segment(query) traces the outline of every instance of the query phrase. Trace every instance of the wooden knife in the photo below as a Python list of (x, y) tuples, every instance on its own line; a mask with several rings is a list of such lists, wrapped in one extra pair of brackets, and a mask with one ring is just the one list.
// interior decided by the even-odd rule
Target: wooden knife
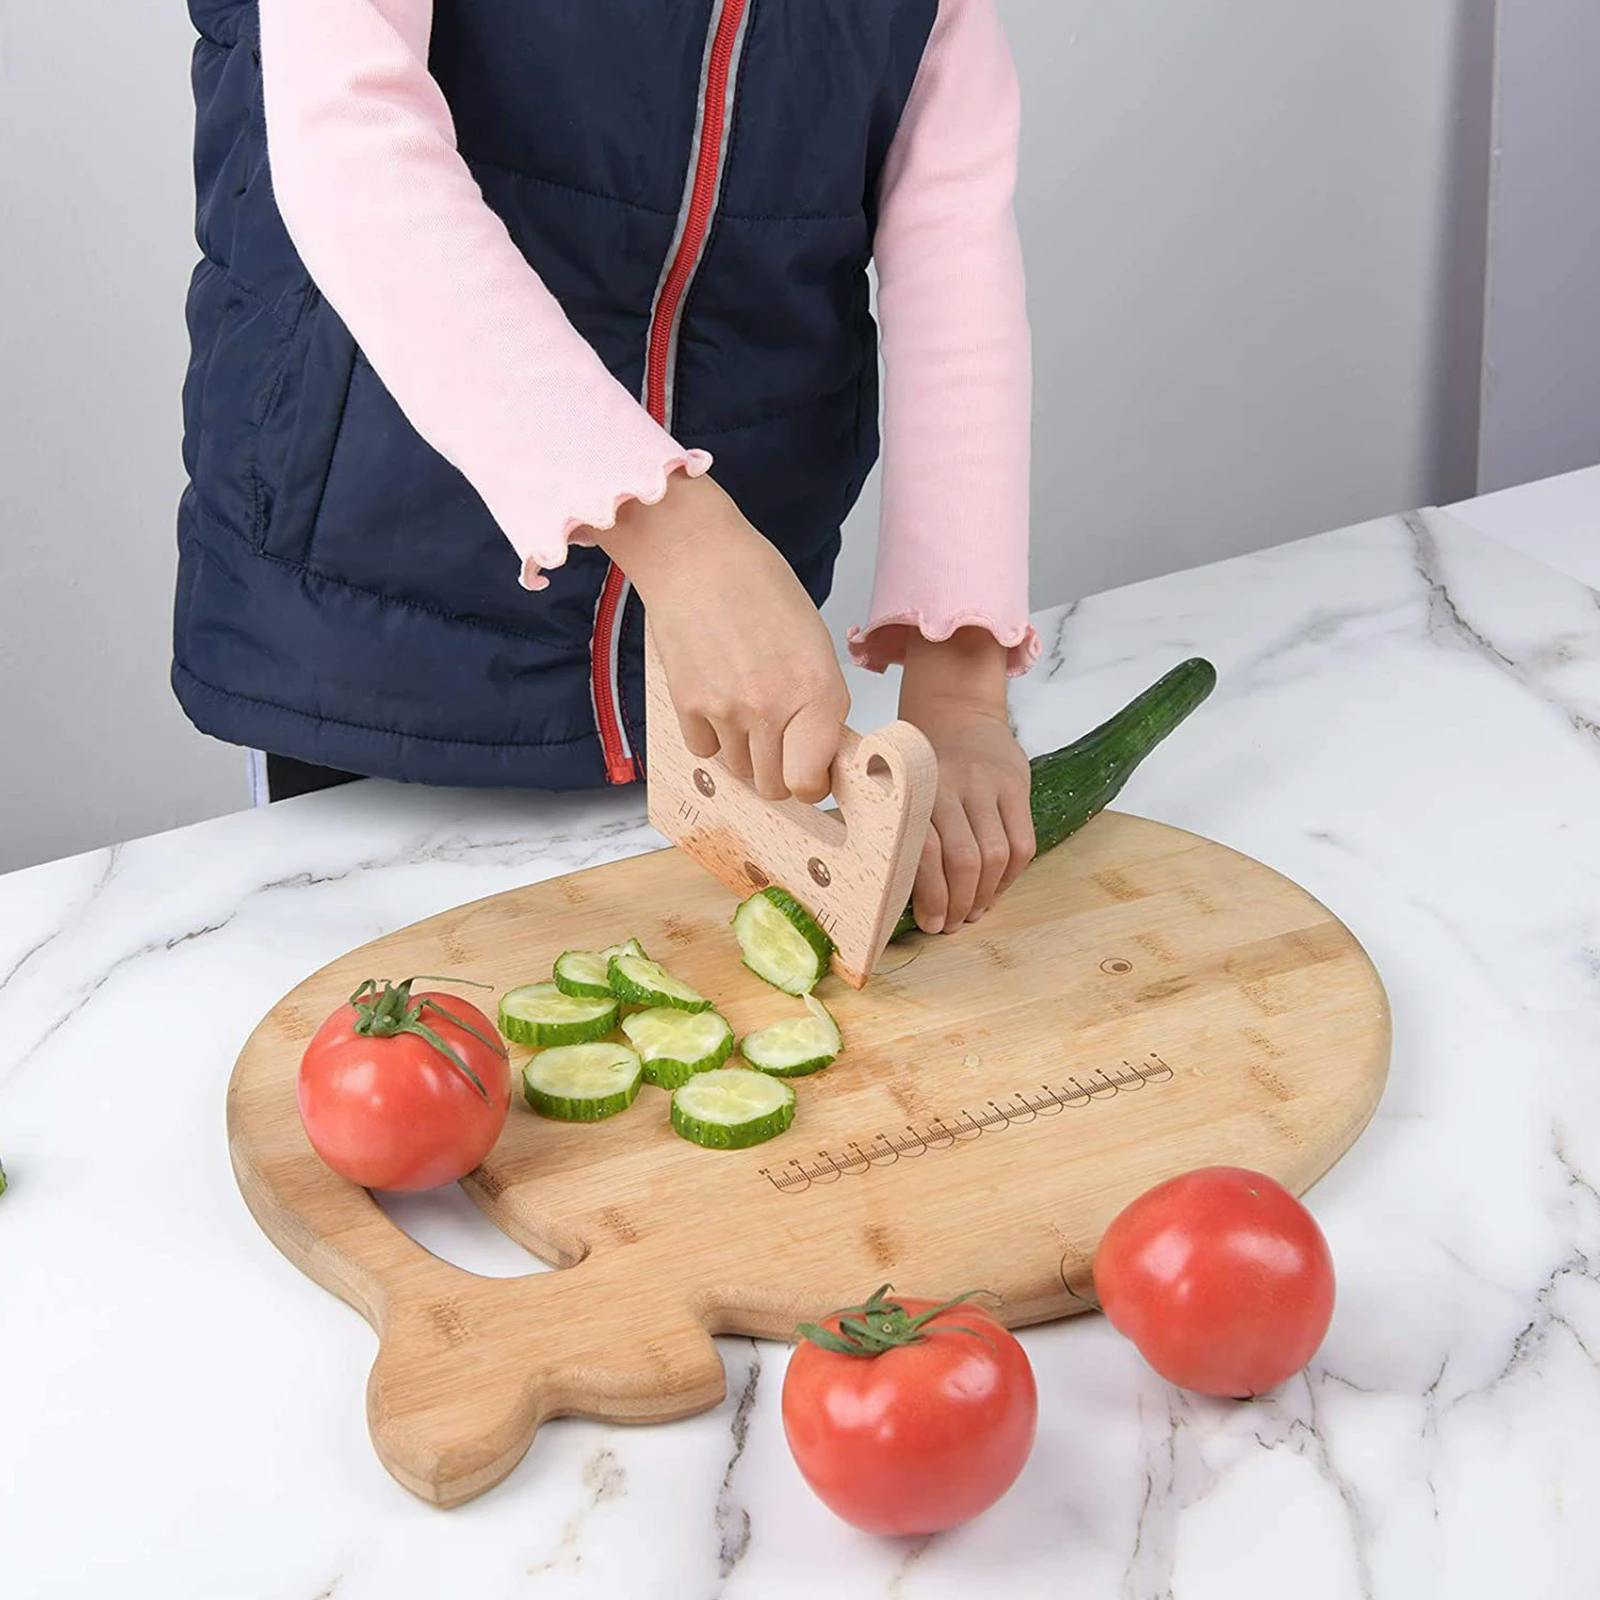
[(935, 796), (937, 761), (925, 735), (906, 721), (896, 721), (863, 738), (846, 726), (830, 778), (838, 810), (826, 810), (795, 800), (767, 801), (716, 758), (695, 757), (685, 746), (659, 658), (647, 628), (646, 643), (648, 808), (652, 825), (742, 898), (773, 884), (785, 888), (806, 907), (835, 943), (832, 970), (856, 989), (864, 987), (910, 895)]

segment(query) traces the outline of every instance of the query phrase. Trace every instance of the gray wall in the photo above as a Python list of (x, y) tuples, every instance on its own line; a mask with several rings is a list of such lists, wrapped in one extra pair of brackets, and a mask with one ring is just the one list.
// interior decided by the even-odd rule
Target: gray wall
[(193, 34), (180, 0), (0, 0), (0, 525), (0, 683), (5, 711), (0, 786), (0, 870), (234, 809), (248, 799), (242, 755), (194, 734), (168, 692), (175, 505), (181, 488), (179, 394), (185, 361), (183, 299), (193, 256), (188, 60)]
[[(1037, 364), (1034, 442), (1034, 599), (1040, 605), (1386, 513), (1474, 492), (1493, 0), (1372, 0), (1287, 5), (1281, 0), (999, 0), (1023, 80), (1024, 132), (1019, 200)], [(858, 511), (842, 577), (849, 592), (870, 572), (874, 499)]]
[[(1036, 343), (1036, 605), (1391, 510), (1472, 491), (1478, 298), (1482, 263), (1482, 134), (1488, 106), (1487, 0), (1118, 0), (1000, 0), (1024, 78), (1026, 128), (1021, 206)], [(0, 869), (171, 825), (244, 803), (240, 756), (190, 733), (165, 687), (183, 340), (181, 302), (189, 265), (187, 26), (180, 0), (0, 0), (0, 209), (7, 236), (1, 259), (0, 657), (9, 759), (0, 793)], [(876, 503), (871, 492), (854, 522), (830, 619), (840, 626), (864, 611)]]
[(1481, 447), (1481, 487), (1488, 491), (1600, 462), (1600, 6), (1593, 0), (1507, 1), (1498, 21)]

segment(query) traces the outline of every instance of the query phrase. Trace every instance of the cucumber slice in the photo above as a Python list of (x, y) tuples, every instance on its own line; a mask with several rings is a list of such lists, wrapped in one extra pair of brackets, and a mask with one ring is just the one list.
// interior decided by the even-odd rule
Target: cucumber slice
[(740, 1043), (740, 1053), (749, 1065), (759, 1071), (782, 1077), (804, 1076), (827, 1067), (836, 1059), (842, 1049), (842, 1039), (835, 1020), (822, 1003), (808, 993), (803, 998), (808, 1013), (805, 1017), (783, 1019), (749, 1034)]
[(615, 1042), (571, 1044), (548, 1049), (532, 1057), (523, 1068), (524, 1092), (528, 1104), (543, 1116), (564, 1121), (597, 1121), (624, 1111), (636, 1098), (642, 1078), (641, 1062), (633, 1051)]
[(745, 965), (765, 981), (790, 995), (808, 994), (827, 969), (836, 945), (794, 896), (780, 887), (770, 886), (741, 903), (732, 920)]
[(791, 1125), (795, 1114), (795, 1091), (780, 1079), (744, 1068), (722, 1067), (694, 1075), (671, 1093), (671, 1120), (674, 1130), (682, 1137), (704, 1147), (718, 1149), (744, 1149), (780, 1135)]
[(611, 993), (624, 1002), (650, 1007), (667, 1007), (688, 1012), (701, 1012), (711, 1009), (712, 1002), (670, 974), (658, 963), (644, 955), (625, 952), (611, 959), (608, 970)]
[(575, 950), (563, 952), (555, 962), (553, 975), (556, 986), (564, 994), (576, 997), (611, 998), (608, 972), (610, 959), (625, 952), (642, 956), (646, 953), (635, 938), (597, 952)]
[(645, 1081), (666, 1089), (674, 1089), (695, 1074), (720, 1067), (732, 1052), (733, 1032), (726, 1020), (714, 1011), (691, 1013), (668, 1007), (658, 1007), (632, 1014), (622, 1020), (622, 1030), (641, 1058)]
[(616, 1027), (618, 1008), (615, 998), (574, 997), (563, 994), (552, 981), (523, 985), (504, 994), (499, 1005), (499, 1028), (513, 1042), (544, 1047), (577, 1044), (602, 1038)]

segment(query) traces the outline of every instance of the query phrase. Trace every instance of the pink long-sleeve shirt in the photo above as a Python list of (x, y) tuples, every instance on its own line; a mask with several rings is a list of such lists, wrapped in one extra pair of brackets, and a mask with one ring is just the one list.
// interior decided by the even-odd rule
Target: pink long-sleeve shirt
[[(519, 555), (523, 586), (538, 590), (574, 543), (612, 526), (623, 502), (660, 500), (674, 471), (700, 475), (714, 464), (706, 451), (683, 448), (608, 372), (489, 209), (457, 148), (450, 108), (426, 66), (434, 0), (259, 0), (264, 96), (273, 191), (291, 236), (319, 290), (341, 316), (412, 426), (471, 482)], [(885, 377), (882, 520), (870, 620), (849, 632), (853, 659), (876, 670), (903, 659), (908, 628), (940, 640), (964, 625), (986, 628), (1008, 649), (1008, 669), (1021, 673), (1039, 654), (1027, 607), (1028, 467), (1031, 374), (1021, 258), (1012, 205), (1018, 132), (1017, 80), (992, 0), (944, 0), (881, 177), (875, 246)]]

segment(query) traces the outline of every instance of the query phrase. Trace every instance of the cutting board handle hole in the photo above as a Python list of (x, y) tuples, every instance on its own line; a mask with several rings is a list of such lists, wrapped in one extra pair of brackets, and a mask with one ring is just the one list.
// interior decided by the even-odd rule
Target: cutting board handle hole
[(558, 1263), (546, 1263), (523, 1248), (489, 1218), (458, 1186), (452, 1185), (420, 1193), (372, 1192), (374, 1200), (400, 1230), (431, 1254), (452, 1265), (482, 1277), (517, 1278), (550, 1269)]
[(886, 794), (892, 791), (894, 784), (894, 774), (889, 762), (882, 754), (874, 753), (868, 759), (865, 770), (866, 776), (875, 782), (881, 791)]

